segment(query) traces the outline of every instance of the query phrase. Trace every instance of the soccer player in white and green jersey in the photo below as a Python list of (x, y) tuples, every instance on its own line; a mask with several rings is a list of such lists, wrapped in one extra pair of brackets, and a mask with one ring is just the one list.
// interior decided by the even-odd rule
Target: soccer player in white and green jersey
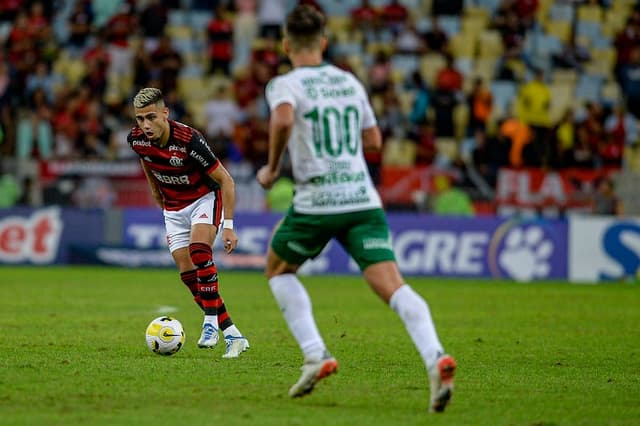
[(293, 66), (293, 70), (272, 80), (266, 88), (266, 96), (271, 110), (268, 163), (257, 172), (257, 180), (266, 189), (270, 188), (278, 176), (284, 151), (288, 147), (295, 183), (295, 193), (292, 206), (274, 232), (267, 255), (266, 273), (274, 296), (292, 333), (304, 354), (301, 378), (289, 390), (290, 397), (299, 397), (310, 393), (319, 380), (337, 371), (338, 363), (328, 351), (316, 325), (309, 296), (295, 273), (303, 262), (318, 255), (331, 238), (335, 238), (357, 263), (372, 290), (399, 315), (406, 327), (426, 366), (431, 387), (430, 411), (444, 411), (452, 395), (455, 360), (445, 353), (437, 335), (427, 303), (404, 280), (397, 266), (392, 248), (388, 226), (380, 198), (370, 177), (363, 153), (364, 149), (380, 149), (382, 145), (381, 135), (365, 89), (353, 75), (323, 61), (322, 55), (327, 43), (324, 33), (325, 17), (312, 7), (300, 4), (287, 17), (283, 47)]

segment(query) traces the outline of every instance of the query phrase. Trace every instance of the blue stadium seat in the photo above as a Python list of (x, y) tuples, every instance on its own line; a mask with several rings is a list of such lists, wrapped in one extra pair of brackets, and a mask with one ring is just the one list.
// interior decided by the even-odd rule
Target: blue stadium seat
[(495, 80), (490, 83), (490, 87), (493, 98), (493, 106), (503, 112), (508, 111), (512, 102), (514, 101), (517, 94), (517, 87), (515, 82), (503, 80)]
[(574, 18), (575, 14), (574, 8), (572, 4), (568, 3), (556, 3), (551, 6), (549, 10), (549, 19), (556, 21), (567, 21), (572, 22)]
[(602, 87), (604, 82), (604, 78), (603, 76), (585, 73), (581, 73), (576, 84), (575, 96), (577, 99), (581, 99), (586, 101), (599, 102), (601, 98)]
[(450, 37), (456, 34), (460, 31), (461, 25), (460, 18), (457, 16), (448, 15), (444, 15), (439, 17), (438, 21), (443, 31)]

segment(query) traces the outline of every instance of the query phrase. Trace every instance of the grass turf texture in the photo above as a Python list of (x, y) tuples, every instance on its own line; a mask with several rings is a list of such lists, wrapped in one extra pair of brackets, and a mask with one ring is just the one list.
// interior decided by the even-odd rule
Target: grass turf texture
[[(0, 425), (134, 425), (183, 424), (268, 425), (635, 425), (640, 424), (640, 286), (626, 284), (583, 286), (560, 283), (519, 284), (496, 281), (409, 279), (415, 289), (428, 300), (443, 344), (459, 362), (454, 399), (444, 414), (428, 414), (428, 384), (423, 366), (400, 320), (373, 295), (359, 277), (308, 277), (303, 279), (312, 297), (318, 324), (330, 349), (340, 362), (339, 373), (320, 383), (312, 396), (291, 401), (286, 390), (297, 380), (302, 359), (261, 274), (221, 271), (221, 290), (233, 319), (250, 340), (252, 348), (238, 359), (223, 360), (224, 343), (211, 351), (196, 348), (202, 317), (174, 270), (95, 268), (52, 268), (0, 267), (0, 330)], [(178, 309), (169, 314), (181, 320), (187, 333), (186, 346), (173, 357), (161, 357), (150, 352), (145, 345), (144, 331), (149, 321), (162, 313), (158, 308), (169, 305)]]

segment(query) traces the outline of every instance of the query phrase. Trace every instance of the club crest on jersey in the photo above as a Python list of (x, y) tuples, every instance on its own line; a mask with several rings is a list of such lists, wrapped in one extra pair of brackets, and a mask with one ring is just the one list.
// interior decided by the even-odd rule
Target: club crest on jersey
[(170, 165), (176, 167), (182, 167), (183, 165), (183, 159), (176, 156), (172, 156), (169, 161)]

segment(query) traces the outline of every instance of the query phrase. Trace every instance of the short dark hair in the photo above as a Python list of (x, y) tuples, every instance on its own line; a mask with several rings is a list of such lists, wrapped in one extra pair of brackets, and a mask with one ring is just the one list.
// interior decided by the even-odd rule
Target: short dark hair
[(162, 91), (157, 88), (148, 87), (140, 90), (135, 96), (133, 100), (133, 104), (135, 108), (143, 108), (150, 105), (155, 104), (165, 105), (164, 101), (164, 97)]
[(306, 4), (302, 4), (297, 6), (288, 14), (286, 22), (285, 32), (291, 43), (294, 50), (305, 48), (313, 47), (314, 44), (319, 43), (325, 32), (326, 18), (322, 13), (312, 6)]

